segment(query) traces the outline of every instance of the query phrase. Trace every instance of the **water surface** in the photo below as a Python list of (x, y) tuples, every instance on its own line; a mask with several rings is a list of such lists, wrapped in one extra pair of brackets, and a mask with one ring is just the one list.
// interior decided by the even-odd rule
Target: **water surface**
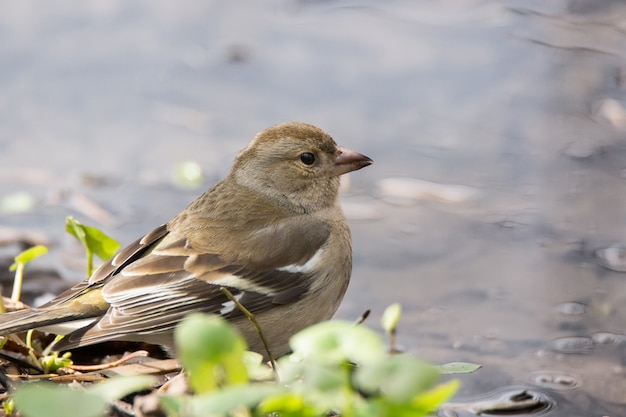
[[(0, 3), (0, 194), (3, 243), (18, 237), (49, 242), (53, 252), (36, 264), (73, 280), (81, 279), (80, 252), (63, 233), (63, 220), (68, 214), (98, 226), (126, 244), (174, 215), (203, 190), (223, 176), (235, 154), (258, 131), (277, 122), (300, 119), (328, 130), (340, 144), (373, 157), (375, 165), (353, 174), (343, 200), (354, 233), (354, 279), (337, 316), (352, 319), (371, 308), (374, 327), (385, 305), (399, 301), (405, 308), (398, 335), (400, 345), (434, 362), (471, 361), (485, 365), (478, 373), (462, 377), (463, 387), (455, 401), (474, 401), (522, 392), (543, 394), (553, 405), (540, 413), (553, 416), (621, 415), (625, 404), (624, 333), (626, 326), (624, 273), (605, 268), (595, 252), (614, 247), (608, 266), (620, 270), (619, 248), (626, 243), (626, 146), (624, 4), (611, 1), (502, 2), (488, 1), (272, 1), (240, 2), (160, 1), (95, 3), (66, 0), (53, 3), (28, 1)], [(176, 167), (188, 160), (200, 163), (206, 176), (202, 188), (185, 189), (172, 180)], [(6, 206), (17, 193), (26, 193), (26, 202), (13, 211)], [(14, 256), (16, 244), (0, 248), (2, 255)]]

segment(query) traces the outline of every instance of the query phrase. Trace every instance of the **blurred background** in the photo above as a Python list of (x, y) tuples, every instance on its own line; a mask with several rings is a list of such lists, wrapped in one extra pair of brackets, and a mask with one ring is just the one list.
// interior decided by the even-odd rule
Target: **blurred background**
[[(352, 283), (337, 316), (351, 321), (370, 308), (369, 324), (375, 328), (386, 305), (399, 301), (404, 308), (397, 339), (402, 348), (433, 362), (468, 361), (484, 365), (477, 373), (463, 376), (458, 401), (504, 400), (517, 393), (543, 398), (549, 407), (519, 410), (515, 415), (588, 416), (623, 415), (626, 404), (626, 275), (626, 4), (615, 0), (494, 1), (484, 0), (394, 0), (385, 2), (362, 0), (152, 1), (36, 1), (0, 2), (0, 257), (7, 266), (21, 249), (37, 242), (49, 245), (51, 252), (27, 267), (26, 301), (38, 302), (84, 277), (84, 253), (63, 230), (66, 215), (100, 228), (124, 244), (166, 221), (224, 175), (236, 154), (259, 130), (284, 121), (305, 121), (325, 129), (342, 145), (370, 156), (376, 164), (349, 176), (341, 199), (353, 230), (355, 262)], [(4, 294), (8, 295), (12, 274), (3, 271)]]

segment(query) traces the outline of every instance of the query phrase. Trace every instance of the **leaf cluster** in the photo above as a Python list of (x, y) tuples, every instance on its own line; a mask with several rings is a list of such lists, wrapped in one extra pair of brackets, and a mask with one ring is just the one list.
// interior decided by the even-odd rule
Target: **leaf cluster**
[[(191, 394), (160, 396), (161, 405), (167, 416), (193, 417), (220, 416), (318, 416), (337, 415), (363, 417), (406, 416), (417, 417), (426, 415), (434, 410), (456, 391), (458, 384), (455, 380), (435, 386), (439, 370), (409, 355), (389, 355), (380, 336), (368, 328), (341, 321), (324, 322), (301, 331), (291, 339), (292, 354), (278, 360), (279, 382), (273, 380), (271, 370), (263, 364), (261, 356), (247, 351), (245, 341), (235, 328), (218, 316), (192, 314), (177, 327), (175, 338), (180, 359), (185, 369)], [(17, 408), (27, 417), (38, 417), (60, 415), (81, 417), (103, 415), (110, 399), (128, 394), (129, 390), (109, 391), (108, 385), (140, 389), (149, 387), (154, 380), (118, 377), (105, 386), (100, 384), (87, 389), (70, 389), (65, 387), (39, 384), (27, 384), (18, 389), (14, 396)], [(74, 404), (81, 404), (78, 411)]]

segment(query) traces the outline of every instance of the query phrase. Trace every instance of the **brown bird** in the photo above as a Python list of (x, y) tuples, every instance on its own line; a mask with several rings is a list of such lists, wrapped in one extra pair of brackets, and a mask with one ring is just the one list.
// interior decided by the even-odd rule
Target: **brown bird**
[(339, 147), (329, 135), (317, 127), (302, 123), (284, 123), (264, 130), (237, 156), (227, 177), (202, 195), (169, 222), (153, 230), (118, 253), (89, 277), (41, 307), (0, 315), (0, 334), (4, 335), (36, 328), (67, 335), (54, 347), (59, 350), (67, 350), (109, 340), (141, 341), (173, 348), (173, 331), (178, 322), (189, 313), (200, 312), (219, 314), (235, 324), (247, 340), (250, 350), (265, 354), (260, 338), (250, 322), (221, 291), (221, 286), (229, 289), (239, 302), (255, 315), (268, 340), (272, 354), (279, 356), (289, 351), (288, 342), (291, 335), (308, 326), (330, 318), (338, 307), (347, 288), (351, 273), (352, 255), (350, 231), (338, 201), (339, 176), (372, 164), (372, 160), (364, 155)]

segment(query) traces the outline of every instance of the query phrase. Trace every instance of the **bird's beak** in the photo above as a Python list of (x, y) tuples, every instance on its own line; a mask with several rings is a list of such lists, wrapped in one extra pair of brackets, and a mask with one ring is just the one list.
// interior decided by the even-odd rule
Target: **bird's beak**
[(353, 151), (344, 148), (338, 147), (337, 150), (335, 162), (333, 169), (333, 173), (338, 176), (353, 171), (358, 170), (373, 163), (373, 160), (368, 157)]

